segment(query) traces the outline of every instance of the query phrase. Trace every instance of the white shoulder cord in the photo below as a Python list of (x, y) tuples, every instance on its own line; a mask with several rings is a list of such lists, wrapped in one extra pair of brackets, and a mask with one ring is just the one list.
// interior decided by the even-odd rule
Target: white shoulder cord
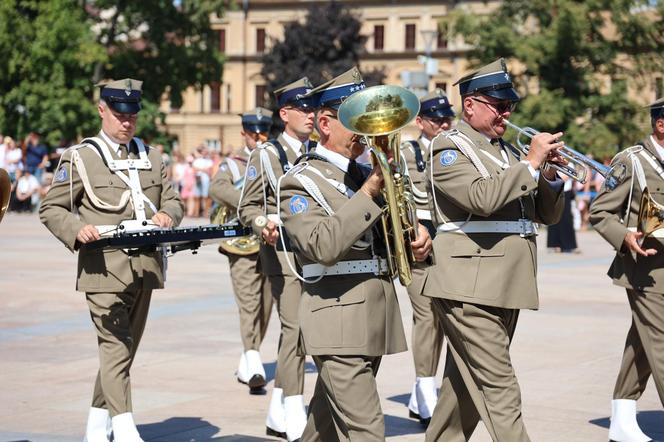
[[(325, 275), (324, 273), (313, 279), (307, 279), (298, 273), (295, 267), (291, 262), (287, 252), (283, 232), (283, 222), (278, 222), (279, 238), (281, 242), (283, 251), (287, 264), (294, 275), (301, 281), (305, 283), (315, 283), (320, 281)], [(277, 208), (277, 216), (279, 216), (281, 204), (280, 196), (281, 182), (284, 177), (290, 174), (294, 171), (299, 171), (307, 167), (307, 163), (303, 163), (300, 167), (293, 167), (285, 174), (280, 177), (277, 182), (276, 200)]]
[(233, 181), (233, 183), (237, 183), (240, 180), (241, 176), (240, 171), (239, 173), (239, 168), (235, 160), (234, 160), (229, 157), (228, 156), (225, 160), (231, 173)]
[[(446, 132), (442, 132), (435, 137), (431, 142), (430, 149), (430, 183), (432, 191), (433, 201), (437, 216), (438, 216), (443, 224), (448, 222), (440, 211), (435, 195), (435, 189), (433, 175), (433, 158), (434, 154), (433, 149), (433, 143), (438, 137), (443, 136), (451, 140), (455, 145), (471, 162), (476, 168), (483, 178), (487, 179), (490, 175), (488, 171), (472, 148), (470, 140), (456, 129)], [(465, 221), (459, 225), (455, 230), (459, 230), (469, 221), (473, 213), (469, 213)]]
[(263, 145), (266, 147), (262, 147), (260, 152), (261, 168), (267, 170), (268, 181), (273, 191), (276, 191), (277, 185), (277, 179), (275, 174), (272, 168), (271, 164), (267, 145)]
[[(250, 180), (247, 179), (247, 175), (249, 171), (251, 162), (252, 155), (254, 155), (260, 147), (260, 146), (255, 149), (251, 151), (247, 160), (247, 167), (245, 170), (244, 178), (244, 182), (241, 189), (238, 207), (236, 210), (236, 218), (239, 219), (239, 207), (243, 204), (241, 204), (244, 197), (244, 192), (247, 184)], [(263, 207), (266, 208), (266, 192), (264, 184), (262, 187), (264, 204)], [(262, 179), (262, 165), (261, 167), (261, 181)]]
[[(631, 206), (634, 187), (634, 179), (636, 178), (642, 192), (646, 188), (647, 184), (642, 164), (636, 156), (639, 150), (629, 153), (632, 165), (632, 174), (630, 184), (630, 190), (628, 198), (628, 202), (624, 218), (624, 225), (629, 227), (629, 218), (631, 214)], [(648, 157), (641, 152), (646, 160), (651, 160)], [(651, 163), (656, 170), (656, 166)]]

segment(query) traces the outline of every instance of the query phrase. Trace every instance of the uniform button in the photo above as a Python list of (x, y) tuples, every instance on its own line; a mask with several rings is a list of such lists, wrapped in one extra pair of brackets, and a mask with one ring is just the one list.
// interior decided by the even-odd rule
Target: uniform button
[(479, 254), (481, 253), (481, 249), (479, 248), (477, 248), (476, 253)]
[(336, 302), (340, 302), (340, 298), (336, 298)]
[(522, 191), (526, 191), (527, 190), (527, 186), (526, 185), (522, 185), (521, 188)]
[(371, 217), (370, 213), (366, 212), (364, 217), (365, 219), (365, 221), (369, 221), (371, 218)]

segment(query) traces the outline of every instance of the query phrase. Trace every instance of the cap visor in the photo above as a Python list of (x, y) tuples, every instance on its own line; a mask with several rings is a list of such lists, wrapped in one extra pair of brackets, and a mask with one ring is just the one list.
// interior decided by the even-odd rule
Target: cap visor
[(141, 106), (139, 102), (112, 102), (107, 103), (113, 110), (119, 113), (128, 114), (136, 114), (141, 110)]
[(427, 118), (436, 118), (449, 117), (453, 117), (456, 115), (455, 114), (451, 107), (447, 107), (449, 108), (441, 108), (431, 111), (425, 111), (420, 113), (421, 116)]
[(243, 124), (243, 129), (248, 132), (257, 133), (265, 133), (269, 132), (270, 128), (270, 126), (261, 125)]
[(520, 97), (516, 91), (512, 87), (495, 90), (481, 91), (480, 93), (484, 95), (492, 97), (500, 100), (509, 101), (520, 101)]

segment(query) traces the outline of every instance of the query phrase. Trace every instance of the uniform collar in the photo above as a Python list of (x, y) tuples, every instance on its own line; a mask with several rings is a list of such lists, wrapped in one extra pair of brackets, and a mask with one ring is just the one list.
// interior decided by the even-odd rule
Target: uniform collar
[(116, 142), (112, 141), (112, 139), (102, 130), (101, 129), (100, 134), (101, 138), (105, 141), (111, 150), (112, 152), (116, 153), (116, 155), (120, 156), (119, 148), (120, 144)]
[(349, 163), (349, 159), (338, 153), (332, 151), (326, 148), (326, 147), (319, 143), (316, 148), (316, 154), (324, 158), (337, 167), (345, 173), (347, 172)]
[(664, 147), (660, 146), (659, 144), (651, 134), (649, 138), (651, 140), (650, 141), (654, 147), (659, 157), (660, 161), (664, 162)]
[(430, 140), (426, 137), (423, 135), (420, 138), (420, 140), (425, 149), (428, 149), (431, 143), (431, 140)]
[(303, 142), (291, 136), (287, 133), (284, 131), (282, 134), (283, 139), (287, 142), (288, 146), (292, 149), (298, 157), (301, 153)]

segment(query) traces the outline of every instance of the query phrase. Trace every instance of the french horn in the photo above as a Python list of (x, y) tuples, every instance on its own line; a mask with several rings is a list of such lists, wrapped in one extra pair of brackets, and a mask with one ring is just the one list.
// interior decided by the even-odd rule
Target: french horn
[(8, 208), (11, 192), (11, 182), (8, 174), (5, 169), (0, 168), (0, 221), (1, 221)]
[(651, 234), (655, 231), (664, 227), (664, 206), (654, 200), (650, 194), (648, 188), (644, 188), (641, 198), (637, 223), (637, 231), (643, 233), (641, 241)]
[[(260, 243), (259, 238), (254, 234), (226, 239), (221, 241), (218, 248), (219, 253), (243, 256), (252, 255), (259, 252)], [(210, 214), (210, 220), (212, 224), (224, 224), (233, 221), (237, 221), (236, 218), (229, 220), (229, 211), (227, 206), (220, 205)], [(236, 188), (241, 188), (245, 179), (241, 179), (235, 185)]]
[(411, 245), (416, 238), (418, 226), (414, 199), (404, 165), (400, 160), (400, 130), (412, 121), (419, 112), (420, 104), (416, 95), (404, 88), (398, 86), (382, 85), (370, 87), (355, 93), (346, 99), (338, 109), (338, 118), (342, 125), (355, 134), (362, 135), (365, 143), (369, 148), (374, 163), (380, 167), (384, 178), (382, 193), (386, 202), (381, 219), (382, 228), (386, 242), (389, 272), (392, 277), (398, 275), (400, 281), (405, 287), (412, 282), (412, 265), (415, 261)]

